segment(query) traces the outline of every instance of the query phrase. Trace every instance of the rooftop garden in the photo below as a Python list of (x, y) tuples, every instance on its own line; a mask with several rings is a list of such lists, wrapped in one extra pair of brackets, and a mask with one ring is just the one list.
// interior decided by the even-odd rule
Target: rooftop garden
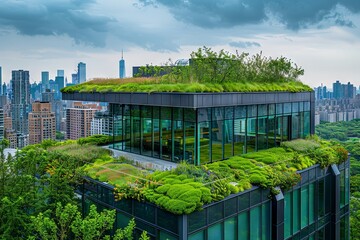
[[(304, 70), (285, 57), (276, 58), (266, 57), (261, 53), (251, 56), (247, 53), (235, 54), (222, 50), (220, 52), (216, 52), (207, 47), (203, 47), (192, 53), (189, 66), (180, 66), (170, 63), (163, 66), (151, 66), (141, 67), (139, 77), (123, 79), (96, 79), (80, 84), (63, 88), (62, 93), (85, 92), (144, 92), (148, 93), (161, 92), (187, 92), (191, 93), (198, 92), (262, 92), (277, 91), (296, 92), (313, 91), (310, 87), (302, 83), (298, 78), (304, 74)], [(140, 77), (142, 76), (152, 76), (150, 77)]]
[(199, 167), (182, 163), (175, 169), (168, 171), (149, 171), (130, 165), (128, 160), (123, 159), (100, 158), (91, 164), (87, 164), (84, 170), (87, 175), (95, 179), (115, 185), (115, 194), (117, 201), (126, 198), (132, 198), (142, 201), (149, 201), (175, 214), (187, 214), (200, 209), (205, 204), (221, 200), (228, 196), (257, 186), (270, 189), (273, 195), (279, 192), (274, 188), (279, 187), (285, 191), (289, 189), (300, 181), (300, 175), (296, 172), (317, 164), (324, 168), (332, 164), (339, 164), (347, 159), (348, 152), (338, 144), (313, 137), (306, 140), (302, 139), (286, 142), (280, 147), (232, 157), (226, 160), (204, 165)]

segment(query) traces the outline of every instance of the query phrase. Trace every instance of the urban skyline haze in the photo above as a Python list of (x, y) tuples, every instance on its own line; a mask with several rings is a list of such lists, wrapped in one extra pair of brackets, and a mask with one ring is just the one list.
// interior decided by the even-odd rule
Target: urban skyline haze
[(149, 0), (115, 1), (83, 1), (79, 0), (49, 1), (34, 0), (24, 1), (7, 0), (0, 5), (0, 60), (3, 82), (9, 82), (12, 70), (24, 69), (30, 71), (30, 82), (41, 82), (41, 71), (50, 71), (50, 78), (55, 77), (57, 69), (63, 69), (69, 81), (79, 62), (85, 62), (87, 66), (87, 79), (98, 77), (118, 77), (118, 64), (121, 57), (121, 50), (124, 49), (127, 77), (131, 76), (131, 67), (148, 64), (158, 65), (167, 62), (170, 57), (174, 61), (183, 58), (189, 58), (191, 52), (202, 46), (207, 46), (217, 50), (224, 49), (230, 51), (248, 52), (252, 54), (262, 51), (264, 55), (274, 57), (285, 56), (304, 68), (305, 74), (301, 80), (313, 87), (323, 84), (329, 86), (337, 80), (344, 82), (352, 82), (356, 87), (360, 84), (358, 63), (360, 48), (360, 2), (355, 0), (322, 1), (315, 4), (311, 0), (297, 1), (262, 0), (252, 1), (239, 0), (235, 1), (195, 0), (173, 1)]

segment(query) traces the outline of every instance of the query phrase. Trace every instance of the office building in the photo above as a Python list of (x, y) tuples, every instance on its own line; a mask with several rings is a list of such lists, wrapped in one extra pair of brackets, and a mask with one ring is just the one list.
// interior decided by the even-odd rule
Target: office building
[(65, 77), (64, 74), (64, 70), (57, 70), (57, 76), (61, 77)]
[(29, 71), (18, 70), (16, 71), (12, 71), (11, 87), (12, 91), (11, 98), (11, 110), (12, 124), (13, 128), (17, 133), (22, 134), (28, 134), (28, 113), (30, 109), (30, 92), (29, 75)]
[(96, 111), (100, 110), (99, 109), (98, 105), (94, 104), (83, 104), (80, 102), (74, 102), (74, 106), (71, 108), (67, 108), (66, 111), (66, 138), (69, 139), (78, 139), (84, 137), (90, 136), (91, 134), (91, 123)]
[(120, 61), (119, 62), (119, 78), (125, 78), (126, 74), (125, 76), (125, 60), (123, 58), (123, 53), (122, 51), (122, 56)]
[(41, 80), (42, 88), (42, 92), (46, 91), (45, 90), (50, 88), (49, 81), (49, 73), (48, 71), (44, 71), (42, 72), (41, 73)]
[[(85, 100), (110, 102), (110, 114), (121, 123), (118, 133), (112, 135), (114, 140), (112, 147), (119, 150), (173, 162), (184, 160), (195, 165), (200, 165), (226, 159), (230, 157), (277, 146), (282, 142), (305, 137), (314, 132), (314, 103), (315, 97), (313, 92), (290, 93), (286, 92), (250, 93), (136, 93), (136, 97), (130, 93), (116, 93), (110, 92), (105, 95), (96, 93), (80, 93), (62, 94), (65, 100)], [(146, 230), (152, 239), (210, 240), (247, 239), (348, 239), (349, 233), (349, 160), (339, 165), (334, 164), (324, 169), (317, 165), (296, 172), (301, 175), (300, 181), (288, 190), (281, 190), (269, 199), (270, 191), (256, 186), (248, 190), (233, 194), (221, 200), (204, 205), (201, 211), (196, 210), (188, 214), (175, 214), (167, 211), (155, 204), (131, 199), (114, 200), (114, 186), (88, 178), (80, 189), (84, 211), (88, 212), (90, 204), (95, 204), (100, 208), (117, 209), (116, 227), (124, 227), (131, 218), (135, 218), (138, 230)]]
[(29, 143), (32, 144), (40, 143), (44, 140), (51, 139), (55, 140), (56, 136), (55, 121), (55, 114), (56, 113), (52, 112), (51, 105), (49, 102), (34, 102), (32, 105), (32, 111), (29, 115)]
[(82, 62), (78, 63), (77, 71), (78, 69), (77, 76), (77, 83), (82, 83), (86, 81), (86, 64)]
[(72, 83), (70, 84), (78, 84), (78, 74), (76, 73), (74, 73), (70, 76), (72, 76)]

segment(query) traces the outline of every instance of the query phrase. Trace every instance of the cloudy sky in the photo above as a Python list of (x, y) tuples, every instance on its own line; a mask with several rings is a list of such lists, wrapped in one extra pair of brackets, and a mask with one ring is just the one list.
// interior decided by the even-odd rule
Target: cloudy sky
[(174, 61), (181, 58), (188, 58), (191, 52), (202, 46), (208, 46), (215, 50), (225, 49), (231, 52), (240, 51), (255, 53), (262, 51), (264, 55), (275, 57), (286, 56), (306, 70), (301, 80), (313, 87), (323, 83), (328, 86), (337, 79), (343, 82), (351, 82), (358, 86), (360, 85), (360, 0), (190, 0), (0, 0), (0, 64), (3, 70), (3, 81), (8, 82), (11, 77), (11, 70), (18, 69), (30, 70), (31, 82), (40, 80), (41, 71), (50, 71), (50, 77), (54, 79), (57, 69), (64, 69), (69, 81), (79, 61), (87, 63), (87, 78), (102, 77), (118, 77), (118, 63), (123, 48), (126, 62), (127, 76), (131, 76), (132, 66), (148, 64), (158, 65), (167, 62), (169, 58)]

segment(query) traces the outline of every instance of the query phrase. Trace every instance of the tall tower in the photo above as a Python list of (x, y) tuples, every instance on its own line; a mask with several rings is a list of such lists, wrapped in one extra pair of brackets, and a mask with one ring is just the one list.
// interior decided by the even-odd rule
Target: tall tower
[(45, 92), (46, 89), (49, 89), (50, 85), (49, 87), (49, 73), (48, 71), (45, 71), (41, 72), (41, 78), (42, 88), (42, 92)]
[[(2, 86), (2, 68), (0, 65), (0, 86)], [(2, 87), (0, 87), (0, 95), (1, 95), (5, 94), (2, 92)]]
[(86, 80), (86, 64), (82, 62), (81, 61), (78, 65), (77, 81), (79, 84), (85, 82)]
[(125, 60), (123, 58), (123, 50), (122, 52), (122, 56), (120, 61), (119, 62), (119, 78), (125, 78)]
[(12, 119), (13, 129), (19, 133), (24, 135), (28, 133), (28, 113), (30, 109), (30, 90), (29, 75), (29, 71), (18, 70), (14, 70), (12, 73), (11, 86), (12, 90), (11, 103), (11, 115)]

